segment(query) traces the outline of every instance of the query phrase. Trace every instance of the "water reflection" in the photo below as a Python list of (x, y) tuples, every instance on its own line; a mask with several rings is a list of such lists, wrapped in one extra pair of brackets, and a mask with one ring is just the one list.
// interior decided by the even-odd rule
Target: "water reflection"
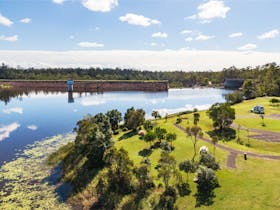
[(74, 103), (74, 100), (73, 93), (74, 92), (70, 91), (68, 93), (68, 103)]
[(118, 109), (123, 115), (127, 109), (133, 106), (136, 108), (143, 108), (146, 113), (146, 118), (151, 117), (152, 110), (158, 110), (163, 117), (166, 113), (170, 114), (181, 111), (192, 110), (193, 108), (204, 109), (208, 108), (211, 104), (224, 101), (223, 94), (228, 93), (227, 90), (206, 88), (207, 89), (171, 89), (167, 92), (120, 91), (97, 93), (56, 92), (44, 91), (36, 91), (30, 92), (23, 90), (0, 90), (0, 166), (4, 161), (11, 160), (14, 156), (16, 150), (21, 149), (28, 144), (41, 139), (63, 133), (71, 132), (75, 126), (77, 121), (87, 114), (94, 115), (101, 112), (105, 113), (109, 110)]

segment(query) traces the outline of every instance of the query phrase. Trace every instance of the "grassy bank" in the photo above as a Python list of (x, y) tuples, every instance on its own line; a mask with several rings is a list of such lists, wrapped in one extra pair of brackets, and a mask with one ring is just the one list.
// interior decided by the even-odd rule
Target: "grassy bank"
[[(227, 159), (229, 154), (227, 151), (217, 148), (216, 151), (216, 157), (220, 164), (222, 170), (218, 170), (217, 175), (221, 186), (215, 190), (216, 196), (212, 205), (206, 206), (196, 207), (196, 201), (194, 196), (196, 192), (196, 186), (193, 182), (194, 174), (190, 174), (189, 181), (191, 189), (191, 195), (177, 198), (176, 205), (179, 209), (280, 209), (280, 195), (278, 181), (280, 175), (279, 160), (272, 160), (256, 158), (249, 156), (247, 161), (244, 160), (242, 155), (238, 155), (236, 161), (237, 168), (232, 169), (227, 167)], [(269, 101), (271, 99), (267, 97), (250, 100), (233, 106), (236, 111), (236, 117), (235, 124), (239, 124), (245, 128), (255, 128), (265, 131), (278, 132), (278, 127), (280, 124), (280, 119), (269, 119), (270, 114), (280, 114), (280, 107), (272, 106)], [(174, 126), (178, 116), (173, 116), (165, 120), (166, 119), (157, 120), (157, 126), (164, 128), (169, 132), (175, 132), (178, 138), (173, 142), (174, 150), (170, 154), (176, 159), (177, 164), (186, 159), (191, 159), (193, 152), (193, 146), (190, 137), (187, 137), (186, 133)], [(239, 133), (241, 144), (234, 139), (230, 141), (220, 141), (219, 144), (235, 149), (248, 152), (254, 152), (260, 154), (269, 154), (280, 155), (280, 143), (273, 143), (252, 138), (248, 138), (248, 132), (242, 129)], [(128, 153), (130, 159), (131, 159), (137, 167), (144, 158), (140, 155), (142, 150), (150, 148), (150, 144), (140, 139), (138, 135), (130, 135), (128, 131), (114, 135), (114, 140), (116, 148), (124, 148)], [(89, 208), (95, 199), (96, 192), (95, 188), (98, 178), (103, 175), (104, 171), (100, 171), (82, 191), (72, 196), (68, 201), (73, 205), (79, 205), (82, 203), (85, 208)], [(163, 183), (158, 177), (158, 172), (155, 168), (160, 158), (161, 149), (154, 149), (149, 158), (151, 162), (151, 170), (150, 175), (153, 179), (156, 185)], [(207, 132), (212, 130), (212, 122), (208, 117), (205, 111), (201, 111), (198, 125), (203, 129), (204, 137), (209, 138)], [(265, 120), (266, 126), (262, 126), (262, 121), (258, 115), (248, 112), (254, 105), (263, 105), (265, 108)], [(71, 144), (67, 147), (62, 148), (49, 160), (53, 163), (57, 162), (65, 156), (71, 149)], [(181, 116), (183, 120), (180, 124), (184, 127), (192, 124), (194, 116), (190, 113)], [(158, 202), (161, 191), (156, 188), (157, 190), (148, 197), (144, 203)], [(197, 146), (198, 150), (201, 146), (207, 146), (211, 154), (213, 151), (213, 145), (209, 143), (199, 140)], [(150, 205), (144, 204), (144, 209), (151, 209)], [(75, 175), (70, 173), (66, 175), (70, 178)], [(182, 178), (187, 179), (184, 173)], [(79, 162), (75, 167), (79, 168)], [(132, 199), (130, 196), (124, 199)]]

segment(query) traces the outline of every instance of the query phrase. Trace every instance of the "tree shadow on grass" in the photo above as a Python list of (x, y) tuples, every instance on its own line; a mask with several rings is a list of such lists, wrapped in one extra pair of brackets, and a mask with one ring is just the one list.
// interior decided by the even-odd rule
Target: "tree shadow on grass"
[(139, 151), (138, 154), (140, 156), (145, 157), (149, 157), (152, 153), (152, 149), (145, 149), (147, 148), (144, 149)]
[(119, 138), (120, 141), (126, 139), (127, 139), (137, 134), (137, 131), (131, 130), (133, 131), (130, 131), (124, 134), (120, 137)]
[(234, 129), (230, 128), (226, 128), (222, 130), (217, 129), (210, 131), (207, 132), (207, 133), (211, 138), (216, 137), (218, 138), (218, 140), (228, 141), (232, 140), (236, 138), (236, 131)]

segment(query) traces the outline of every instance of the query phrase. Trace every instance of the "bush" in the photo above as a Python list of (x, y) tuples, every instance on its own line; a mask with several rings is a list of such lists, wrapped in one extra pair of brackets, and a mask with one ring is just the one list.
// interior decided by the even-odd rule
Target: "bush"
[(235, 92), (227, 94), (225, 97), (225, 98), (228, 103), (233, 104), (239, 103), (243, 101), (243, 94), (241, 92), (237, 91), (235, 91)]
[(199, 163), (201, 165), (207, 166), (205, 167), (210, 168), (214, 170), (218, 170), (220, 167), (218, 162), (216, 162), (215, 158), (211, 155), (209, 153), (203, 152), (200, 154), (200, 158)]
[(188, 195), (191, 193), (190, 187), (188, 183), (181, 183), (176, 185), (178, 192), (181, 197)]
[(274, 98), (273, 97), (270, 101), (270, 103), (280, 103), (280, 99)]
[(168, 187), (161, 196), (160, 199), (158, 206), (157, 205), (156, 209), (173, 210), (177, 208), (174, 207), (175, 201), (176, 203), (177, 194), (176, 189), (172, 187)]
[(182, 120), (181, 118), (177, 118), (176, 123), (177, 124), (179, 124), (183, 121)]

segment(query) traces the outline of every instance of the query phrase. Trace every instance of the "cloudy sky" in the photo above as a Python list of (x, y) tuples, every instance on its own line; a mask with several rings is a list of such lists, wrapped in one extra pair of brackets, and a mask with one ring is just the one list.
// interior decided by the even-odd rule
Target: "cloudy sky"
[(143, 0), (139, 1), (135, 0), (0, 0), (0, 61), (12, 66), (35, 67), (74, 67), (78, 66), (85, 67), (91, 66), (110, 67), (116, 67), (155, 70), (217, 70), (234, 65), (240, 67), (260, 65), (270, 62), (280, 63), (280, 15), (279, 11), (280, 5), (280, 0)]

